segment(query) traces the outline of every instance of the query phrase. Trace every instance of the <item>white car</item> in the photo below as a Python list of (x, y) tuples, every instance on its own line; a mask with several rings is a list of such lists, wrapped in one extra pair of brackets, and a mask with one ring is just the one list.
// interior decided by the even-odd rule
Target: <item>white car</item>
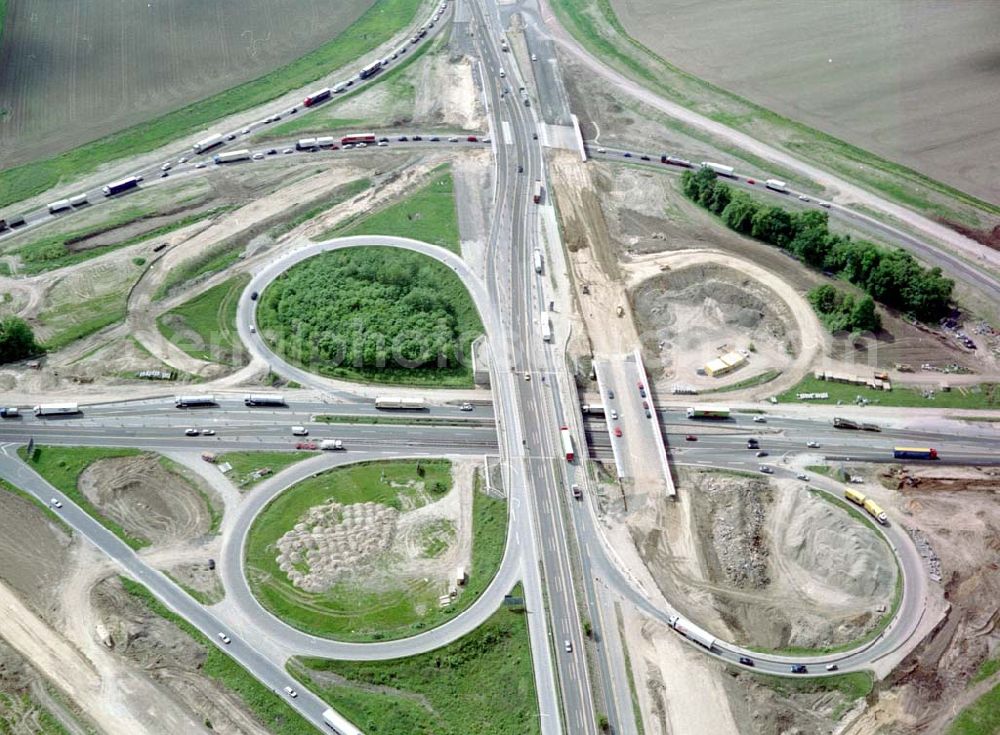
[(293, 688), (289, 686), (285, 686), (283, 690), (290, 698), (297, 698), (297, 692)]
[(215, 430), (210, 428), (206, 428), (201, 430), (202, 435), (207, 436), (212, 436), (216, 434)]
[(466, 402), (461, 405), (460, 410), (468, 412), (469, 411), (473, 411), (473, 405), (470, 403)]
[(766, 418), (762, 416), (756, 416), (753, 418), (753, 422), (758, 423), (766, 423)]
[(297, 436), (307, 436), (309, 433), (307, 428), (302, 426), (292, 426), (291, 431), (292, 435)]
[(599, 147), (597, 150), (598, 153), (603, 154), (607, 152), (606, 149), (607, 148)]
[(179, 158), (177, 162), (179, 164), (183, 164), (187, 162), (189, 160), (187, 156), (182, 156), (184, 157)]
[(807, 443), (807, 447), (810, 448), (819, 448), (820, 446), (819, 442), (813, 441), (808, 441)]
[(283, 155), (284, 154), (290, 154), (294, 152), (294, 148), (288, 147), (282, 150)]
[(250, 133), (252, 128), (248, 127), (243, 127), (245, 128), (241, 129), (241, 134), (245, 135)]
[(264, 158), (264, 154), (259, 152), (252, 154), (252, 159), (255, 160), (261, 160)]
[(452, 142), (453, 143), (458, 142), (458, 137), (456, 136), (452, 136), (448, 138), (448, 142)]
[(206, 162), (202, 161), (195, 164), (195, 168), (198, 169), (202, 169), (206, 167)]
[(167, 171), (171, 169), (173, 165), (171, 162), (167, 162), (163, 164), (162, 163), (161, 170), (163, 171)]
[(379, 141), (377, 144), (378, 147), (387, 147), (388, 145), (388, 143), (384, 141)]
[(230, 637), (223, 632), (218, 632), (218, 637), (223, 643), (227, 645), (231, 643)]
[(772, 468), (769, 467), (765, 465), (760, 465), (758, 469), (759, 469), (760, 472), (767, 474), (772, 474), (773, 472)]
[(564, 640), (564, 648), (567, 653), (571, 653), (573, 649), (572, 648), (572, 644), (570, 640)]
[(806, 202), (811, 202), (810, 198), (804, 195), (799, 195), (798, 199), (801, 201)]
[(618, 415), (617, 411), (613, 410), (612, 409), (611, 416), (612, 420), (618, 420)]
[(58, 508), (62, 508), (63, 504), (56, 498), (51, 498), (50, 503), (53, 507)]
[(803, 473), (799, 473), (798, 475), (797, 473), (797, 479), (804, 481), (808, 481), (809, 478), (807, 474)]
[(365, 148), (367, 147), (367, 143), (361, 142), (359, 143), (357, 143), (355, 147), (361, 149), (361, 148)]
[(191, 437), (200, 435), (200, 430), (196, 428), (189, 428), (185, 430), (185, 435)]
[(532, 55), (531, 53), (531, 61), (537, 61), (537, 55), (533, 53)]

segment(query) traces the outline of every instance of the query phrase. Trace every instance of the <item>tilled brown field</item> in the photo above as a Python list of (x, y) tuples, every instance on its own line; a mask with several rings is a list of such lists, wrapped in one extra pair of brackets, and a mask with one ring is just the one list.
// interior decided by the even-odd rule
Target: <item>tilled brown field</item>
[(55, 153), (182, 106), (261, 75), (291, 61), (337, 36), (373, 4), (373, 0), (303, 0), (277, 3), (272, 0), (216, 0), (212, 2), (119, 2), (115, 0), (24, 0), (8, 4), (0, 60), (0, 166), (10, 166)]
[(994, 124), (1000, 111), (1000, 66), (996, 52), (996, 29), (1000, 16), (1000, 4), (993, 2), (952, 3), (941, 0), (843, 0), (839, 2), (801, 2), (754, 0), (738, 3), (716, 0), (671, 2), (668, 9), (661, 0), (612, 0), (613, 7), (628, 33), (676, 66), (773, 110), (992, 202), (1000, 202), (1000, 129)]

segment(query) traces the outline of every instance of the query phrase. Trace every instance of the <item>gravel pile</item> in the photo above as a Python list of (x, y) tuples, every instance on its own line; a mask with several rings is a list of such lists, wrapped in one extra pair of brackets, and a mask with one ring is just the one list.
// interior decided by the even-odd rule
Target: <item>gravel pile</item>
[(710, 494), (713, 505), (712, 525), (711, 529), (713, 543), (721, 570), (731, 585), (743, 589), (761, 589), (770, 583), (768, 568), (769, 545), (764, 535), (766, 508), (770, 501), (770, 493), (766, 485), (755, 481), (711, 489)]
[(372, 502), (344, 505), (331, 501), (324, 504), (312, 507), (291, 530), (284, 534), (277, 542), (278, 554), (275, 560), (293, 585), (307, 592), (316, 593), (326, 591), (345, 575), (356, 572), (367, 563), (390, 547), (396, 528), (398, 510)]

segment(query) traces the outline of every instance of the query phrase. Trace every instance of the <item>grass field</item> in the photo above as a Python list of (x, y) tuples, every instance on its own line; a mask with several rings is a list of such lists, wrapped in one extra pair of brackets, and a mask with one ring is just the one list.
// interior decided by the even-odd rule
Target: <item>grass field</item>
[(234, 238), (224, 242), (220, 245), (206, 250), (196, 257), (183, 261), (171, 270), (153, 296), (154, 301), (160, 300), (170, 295), (177, 287), (203, 277), (209, 276), (224, 270), (237, 262), (240, 254), (245, 249), (246, 241), (240, 238)]
[(20, 257), (19, 273), (33, 275), (78, 264), (113, 251), (160, 236), (202, 220), (210, 218), (230, 209), (232, 207), (220, 207), (206, 211), (192, 214), (176, 221), (126, 239), (114, 244), (71, 251), (69, 246), (75, 241), (85, 239), (158, 214), (155, 208), (130, 208), (119, 213), (112, 219), (97, 225), (69, 232), (50, 235), (13, 249), (11, 253)]
[[(279, 452), (257, 451), (227, 452), (218, 456), (218, 463), (229, 462), (233, 468), (232, 472), (227, 475), (240, 490), (246, 490), (261, 481), (300, 461), (316, 455), (309, 451)], [(271, 469), (270, 474), (254, 478), (251, 474), (264, 468)]]
[(184, 619), (166, 608), (141, 584), (119, 576), (122, 587), (132, 596), (142, 601), (151, 612), (171, 622), (203, 647), (206, 657), (200, 668), (202, 675), (216, 682), (239, 698), (256, 717), (275, 735), (298, 735), (314, 731), (311, 725), (306, 721), (276, 693), (262, 684)]
[(138, 450), (122, 448), (68, 447), (63, 446), (57, 447), (36, 445), (29, 458), (25, 447), (18, 448), (18, 455), (35, 471), (133, 549), (137, 550), (149, 545), (148, 540), (128, 534), (120, 525), (103, 515), (78, 488), (77, 484), (80, 474), (95, 461), (115, 457), (137, 456), (143, 453)]
[(948, 728), (947, 735), (994, 735), (1000, 731), (1000, 683), (967, 708), (961, 712)]
[[(207, 290), (198, 296), (161, 316), (157, 320), (157, 326), (164, 336), (188, 354), (197, 359), (234, 364), (244, 352), (241, 341), (236, 330), (236, 314), (239, 297), (250, 280), (249, 274), (241, 274)], [(184, 337), (184, 330), (192, 330), (200, 340), (196, 343)]]
[[(891, 392), (875, 391), (864, 386), (851, 385), (818, 380), (809, 376), (794, 387), (777, 396), (778, 402), (796, 402), (835, 405), (838, 400), (846, 403), (853, 403), (857, 395), (871, 400), (872, 405), (910, 407), (952, 408), (969, 409), (1000, 409), (1000, 384), (987, 383), (976, 386), (954, 386), (950, 392), (935, 392), (933, 399), (924, 398), (921, 391), (896, 384)], [(821, 401), (798, 401), (796, 393), (828, 392), (830, 397)]]
[(433, 171), (432, 178), (427, 184), (406, 198), (383, 209), (365, 215), (359, 219), (323, 233), (314, 239), (319, 241), (339, 236), (358, 235), (380, 235), (406, 237), (438, 245), (461, 255), (456, 206), (453, 180), (449, 164), (444, 164)]
[(422, 254), (389, 247), (375, 246), (328, 251), (299, 263), (274, 280), (261, 295), (257, 311), (258, 330), (277, 354), (305, 369), (341, 379), (375, 383), (449, 387), (471, 386), (471, 342), (484, 331), (477, 310), (464, 284), (448, 266)]
[(425, 579), (401, 579), (396, 590), (372, 591), (354, 581), (339, 583), (323, 594), (306, 593), (292, 585), (276, 563), (275, 543), (310, 508), (331, 499), (343, 504), (375, 502), (399, 509), (425, 502), (410, 482), (422, 481), (425, 488), (440, 488), (430, 494), (442, 496), (451, 488), (450, 463), (443, 460), (419, 461), (424, 475), (418, 475), (416, 461), (372, 462), (331, 470), (297, 484), (277, 497), (256, 517), (248, 536), (245, 561), (253, 593), (266, 608), (286, 622), (311, 634), (343, 640), (362, 641), (401, 638), (438, 625), (466, 608), (485, 590), (498, 568), (506, 542), (507, 504), (478, 491), (474, 493), (472, 565), (464, 591), (450, 607), (438, 608), (439, 588)]
[[(319, 13), (308, 3), (278, 7), (268, 0), (225, 0), (229, 10), (217, 3), (193, 3), (180, 15), (173, 4), (106, 5), (107, 11), (88, 13), (89, 30), (73, 22), (73, 13), (84, 0), (31, 0), (17, 5), (18, 14), (0, 51), (0, 99), (18, 99), (18, 117), (6, 126), (7, 136), (20, 135), (21, 162), (51, 152), (53, 140), (66, 140), (66, 146), (80, 145), (56, 156), (0, 171), (0, 207), (33, 196), (64, 180), (89, 173), (102, 163), (152, 149), (183, 136), (194, 136), (217, 119), (267, 102), (290, 90), (308, 84), (360, 58), (414, 21), (422, 0), (377, 0), (367, 11), (361, 3), (341, 1)], [(66, 51), (58, 60), (65, 69), (38, 63), (28, 48), (41, 42), (30, 34), (32, 16), (49, 18), (43, 26), (47, 44)], [(76, 53), (90, 53), (94, 47), (109, 55), (105, 63), (77, 58)], [(92, 124), (86, 125), (73, 111), (81, 106), (90, 109)], [(76, 44), (81, 34), (92, 36), (92, 42)], [(191, 98), (209, 91), (213, 95), (192, 103)], [(10, 31), (15, 22), (26, 27), (24, 32)], [(52, 99), (71, 100), (74, 104), (52, 104)], [(123, 47), (121, 38), (128, 38), (135, 46)], [(126, 27), (148, 35), (137, 38)], [(174, 88), (174, 94), (165, 94), (164, 84)], [(35, 139), (36, 146), (29, 145), (26, 135)], [(8, 149), (14, 138), (1, 141)], [(341, 31), (331, 42), (321, 42)]]
[(120, 293), (111, 293), (102, 296), (74, 303), (67, 303), (40, 314), (38, 318), (42, 324), (55, 330), (44, 341), (44, 348), (52, 353), (79, 339), (86, 337), (104, 328), (123, 321), (125, 317), (125, 295)]
[[(625, 7), (607, 0), (553, 0), (552, 7), (561, 22), (588, 50), (652, 90), (707, 117), (754, 136), (926, 214), (948, 218), (973, 226), (981, 226), (984, 213), (1000, 215), (1000, 207), (773, 111), (688, 72), (694, 53), (726, 53), (725, 59), (732, 58), (732, 44), (752, 43), (754, 48), (741, 56), (748, 64), (714, 63), (713, 73), (726, 68), (729, 74), (762, 74), (758, 59), (779, 60), (785, 68), (774, 76), (797, 94), (789, 100), (796, 101), (802, 82), (781, 43), (773, 43), (762, 56), (758, 34), (745, 34), (745, 24), (733, 21), (733, 13), (715, 3), (689, 4), (687, 10), (703, 24), (687, 34), (676, 32), (674, 23), (680, 12), (665, 13), (651, 0)], [(815, 46), (828, 44), (823, 25), (814, 23), (799, 35), (817, 42), (802, 58), (817, 65), (828, 56), (844, 60), (844, 52), (831, 48), (817, 53)], [(798, 8), (805, 13), (826, 8), (856, 19), (855, 3), (803, 3)], [(760, 12), (762, 29), (773, 29), (788, 13), (773, 13), (758, 3), (744, 3)], [(858, 98), (853, 75), (838, 77), (853, 102), (833, 110), (855, 109)], [(630, 36), (616, 12), (619, 7), (636, 33), (643, 24), (648, 45)], [(817, 97), (827, 91), (826, 81), (813, 85)], [(880, 95), (871, 99), (865, 110), (882, 104)], [(692, 38), (715, 38), (714, 43), (692, 43)], [(735, 85), (752, 97), (751, 79), (746, 86)], [(864, 68), (881, 67), (869, 57)], [(676, 60), (678, 65), (667, 62), (657, 50)], [(874, 48), (883, 50), (881, 37)], [(871, 135), (860, 137), (868, 145)]]
[[(374, 662), (350, 662), (311, 658), (293, 658), (287, 666), (290, 672), (364, 732), (381, 735), (502, 735), (509, 733), (525, 735), (539, 732), (539, 719), (525, 613), (501, 608), (475, 631), (436, 651), (402, 659)], [(518, 585), (510, 594), (520, 597), (524, 593)]]

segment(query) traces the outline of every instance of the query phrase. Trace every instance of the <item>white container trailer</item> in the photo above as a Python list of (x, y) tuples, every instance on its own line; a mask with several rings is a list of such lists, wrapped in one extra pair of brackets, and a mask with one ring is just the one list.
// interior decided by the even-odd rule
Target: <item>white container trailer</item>
[(195, 153), (203, 153), (224, 142), (224, 136), (221, 134), (214, 134), (194, 144), (193, 149)]
[(787, 193), (787, 186), (786, 182), (775, 179), (766, 179), (765, 184), (766, 188), (782, 193)]
[(296, 149), (301, 151), (302, 150), (310, 150), (315, 149), (318, 145), (316, 138), (307, 138), (303, 139), (299, 139), (296, 144)]
[(88, 194), (80, 194), (74, 196), (69, 199), (70, 204), (74, 207), (78, 207), (88, 203)]
[(668, 624), (679, 633), (709, 650), (712, 650), (716, 644), (716, 639), (705, 631), (699, 628), (683, 618), (674, 614), (668, 620)]
[(283, 395), (278, 393), (269, 393), (265, 394), (248, 394), (244, 396), (244, 404), (249, 407), (258, 406), (284, 406), (286, 403)]
[(700, 165), (703, 167), (708, 168), (718, 175), (735, 178), (735, 171), (733, 167), (718, 163), (707, 161), (702, 161)]
[(216, 405), (216, 401), (214, 395), (180, 395), (175, 397), (175, 407), (179, 408), (202, 407), (207, 407)]
[(317, 146), (321, 148), (329, 148), (333, 147), (335, 141), (332, 136), (325, 136), (323, 137), (317, 137), (316, 142)]
[(340, 450), (344, 449), (343, 442), (339, 439), (325, 439), (320, 442), (319, 448), (322, 450)]
[(48, 207), (49, 212), (53, 214), (65, 210), (70, 209), (72, 206), (68, 199), (63, 199), (49, 204)]
[(34, 415), (39, 416), (66, 415), (70, 415), (80, 413), (80, 409), (77, 403), (61, 403), (59, 404), (41, 404), (34, 407), (33, 410)]
[(251, 152), (247, 149), (240, 149), (240, 150), (225, 152), (214, 156), (213, 159), (217, 164), (228, 163), (244, 160), (249, 160), (251, 157)]
[(333, 709), (326, 709), (322, 714), (323, 719), (327, 726), (331, 728), (336, 735), (363, 735), (362, 731), (360, 730)]
[(534, 249), (533, 255), (534, 269), (536, 273), (541, 273), (543, 269), (543, 260), (541, 251), (538, 249)]
[(541, 333), (543, 341), (551, 343), (553, 335), (551, 321), (547, 316), (543, 315), (541, 319)]
[(378, 409), (398, 409), (421, 410), (427, 408), (424, 398), (383, 397), (377, 397), (375, 401), (375, 407)]

